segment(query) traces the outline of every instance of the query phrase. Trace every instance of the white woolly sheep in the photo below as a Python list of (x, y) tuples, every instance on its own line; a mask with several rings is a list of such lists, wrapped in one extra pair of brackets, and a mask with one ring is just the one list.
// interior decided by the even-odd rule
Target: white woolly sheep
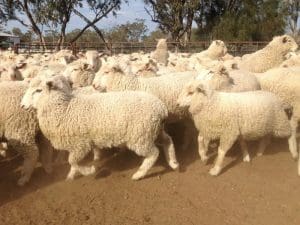
[[(204, 73), (204, 77), (202, 72), (195, 78), (198, 80), (206, 80), (206, 82), (209, 86), (211, 89), (226, 92), (240, 92), (260, 90), (260, 85), (257, 79), (254, 75), (247, 71), (235, 70), (233, 70), (229, 72), (228, 71), (223, 65), (219, 65), (211, 69), (209, 73), (205, 72)], [(206, 77), (209, 76), (211, 77)]]
[(91, 65), (92, 68), (95, 73), (98, 72), (101, 66), (101, 60), (100, 58), (101, 54), (97, 53), (99, 52), (94, 50), (90, 50), (88, 51), (87, 51), (85, 55), (87, 64)]
[(67, 67), (63, 73), (63, 75), (69, 78), (69, 79), (72, 83), (72, 87), (76, 88), (79, 87), (83, 87), (91, 85), (95, 77), (95, 73), (94, 70), (91, 65), (90, 65), (86, 63), (81, 63), (77, 62), (69, 65)]
[(69, 161), (71, 168), (67, 178), (72, 180), (79, 173), (83, 175), (89, 175), (95, 173), (95, 166), (79, 166), (78, 163), (81, 160), (94, 148), (100, 149), (108, 147), (117, 147), (124, 146), (145, 158), (140, 168), (131, 178), (135, 180), (140, 179), (146, 175), (147, 171), (151, 168), (158, 158), (159, 152), (158, 148), (155, 146), (155, 142), (159, 137), (163, 139), (165, 155), (170, 166), (174, 169), (178, 167), (173, 144), (169, 136), (164, 132), (163, 123), (168, 114), (166, 106), (157, 98), (144, 92), (125, 92), (103, 93), (89, 95), (72, 95), (72, 90), (67, 80), (62, 76), (56, 76), (46, 81), (41, 87), (34, 90), (27, 91), (22, 100), (22, 106), (27, 108), (32, 106), (37, 109), (37, 115), (40, 127), (43, 133), (51, 142), (56, 149), (67, 150), (69, 153)]
[[(0, 82), (0, 141), (5, 141), (10, 149), (10, 146), (17, 151), (20, 152), (24, 159), (24, 162), (21, 177), (18, 181), (18, 185), (23, 185), (28, 182), (35, 167), (39, 154), (39, 144), (43, 145), (45, 142), (44, 138), (39, 132), (39, 128), (36, 114), (33, 110), (27, 111), (21, 108), (20, 104), (22, 97), (28, 86), (25, 82), (19, 81)], [(41, 159), (43, 166), (48, 174), (52, 171), (51, 159), (52, 148), (48, 146), (40, 146)]]
[[(93, 87), (100, 91), (124, 91), (128, 90), (137, 91), (144, 91), (148, 93), (152, 94), (158, 97), (167, 107), (169, 113), (167, 123), (173, 123), (184, 122), (187, 131), (191, 130), (188, 123), (190, 118), (187, 110), (182, 110), (177, 104), (177, 99), (183, 88), (186, 83), (195, 78), (197, 73), (193, 72), (189, 72), (172, 74), (154, 77), (145, 78), (136, 76), (131, 76), (125, 75), (121, 69), (117, 66), (114, 66), (111, 71), (95, 78), (93, 82)], [(183, 143), (182, 148), (187, 148), (189, 143), (190, 137), (190, 132), (184, 132)]]
[[(215, 165), (210, 171), (210, 175), (217, 175), (221, 172), (223, 160), (227, 152), (232, 146), (236, 140), (239, 140), (243, 153), (243, 157), (244, 161), (250, 161), (249, 155), (245, 141), (248, 140), (254, 140), (264, 138), (260, 145), (258, 154), (262, 154), (271, 135), (272, 136), (284, 138), (291, 136), (291, 130), (287, 116), (281, 100), (272, 93), (260, 91), (234, 93), (218, 92), (211, 89), (206, 85), (204, 85), (199, 81), (192, 81), (183, 91), (177, 101), (181, 107), (188, 107), (189, 111), (192, 115), (196, 127), (199, 132), (198, 143), (199, 141), (199, 152), (200, 156), (203, 161), (207, 160), (206, 152), (210, 141), (216, 140), (220, 140), (217, 159)], [(285, 109), (290, 111), (290, 108)]]
[(13, 66), (9, 66), (5, 68), (4, 67), (0, 68), (0, 81), (10, 81), (23, 80), (23, 78), (19, 70), (18, 70), (19, 68), (15, 65)]
[(252, 72), (261, 73), (262, 73), (272, 68), (280, 66), (280, 65), (285, 59), (285, 57), (289, 52), (297, 50), (298, 46), (294, 39), (291, 37), (287, 35), (283, 35), (283, 36), (274, 37), (273, 39), (267, 46), (260, 50), (247, 56), (246, 58), (243, 58), (240, 64), (240, 68), (242, 68)]
[[(289, 140), (289, 147), (292, 153), (292, 157), (296, 159), (298, 157), (297, 142), (296, 138), (297, 134), (297, 130), (299, 125), (300, 119), (300, 76), (299, 70), (293, 70), (291, 66), (291, 68), (275, 68), (266, 72), (262, 74), (258, 74), (257, 77), (260, 83), (262, 90), (269, 91), (275, 94), (281, 98), (285, 103), (290, 104), (293, 108), (293, 115), (291, 119), (292, 134)], [(299, 160), (298, 174), (300, 175), (300, 158)]]
[(151, 53), (151, 58), (157, 61), (157, 63), (159, 63), (165, 66), (168, 64), (169, 52), (168, 54), (167, 40), (165, 39), (159, 39), (156, 48), (156, 50)]
[(227, 48), (224, 42), (220, 40), (214, 40), (210, 45), (208, 49), (194, 55), (196, 56), (196, 57), (204, 60), (205, 59), (213, 60), (217, 60), (223, 57), (227, 54)]

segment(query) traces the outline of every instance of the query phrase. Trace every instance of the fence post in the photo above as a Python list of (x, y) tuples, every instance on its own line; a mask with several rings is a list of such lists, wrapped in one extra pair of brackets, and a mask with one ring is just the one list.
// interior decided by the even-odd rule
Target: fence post
[(19, 54), (18, 48), (18, 44), (14, 44), (13, 49), (15, 54)]

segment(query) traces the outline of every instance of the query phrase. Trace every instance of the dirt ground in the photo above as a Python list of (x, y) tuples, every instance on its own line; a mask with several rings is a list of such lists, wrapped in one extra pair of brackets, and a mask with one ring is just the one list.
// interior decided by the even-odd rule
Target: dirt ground
[(81, 177), (72, 182), (63, 181), (69, 169), (68, 165), (56, 167), (52, 175), (47, 175), (39, 166), (35, 171), (29, 184), (22, 188), (15, 186), (21, 161), (17, 159), (9, 163), (0, 161), (0, 225), (7, 225), (56, 225), (60, 224), (67, 225), (90, 225), (139, 225), (143, 224), (204, 225), (300, 225), (300, 179), (297, 175), (297, 166), (288, 151), (287, 142), (283, 140), (274, 140), (263, 157), (255, 157), (257, 143), (251, 143), (250, 148), (253, 159), (251, 163), (242, 162), (240, 149), (237, 145), (227, 154), (224, 171), (219, 177), (212, 177), (207, 173), (213, 162), (214, 156), (206, 166), (200, 161), (195, 143), (188, 149), (177, 149), (177, 156), (181, 166), (181, 171), (173, 171), (168, 168), (162, 155), (145, 179), (138, 181), (131, 181), (131, 176), (137, 169), (142, 159), (128, 151), (113, 155), (108, 153), (99, 164), (99, 170), (97, 175), (89, 177)]

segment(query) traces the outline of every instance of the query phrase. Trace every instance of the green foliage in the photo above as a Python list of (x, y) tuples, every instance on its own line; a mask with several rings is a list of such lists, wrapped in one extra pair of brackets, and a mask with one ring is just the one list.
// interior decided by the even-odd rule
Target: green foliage
[(208, 23), (206, 26), (201, 23), (202, 27), (199, 28), (199, 34), (204, 33), (209, 34), (207, 38), (213, 39), (232, 40), (248, 41), (252, 40), (256, 41), (263, 40), (270, 40), (273, 36), (282, 34), (285, 32), (286, 22), (286, 12), (281, 0), (239, 0), (229, 6), (229, 1), (223, 1), (223, 5), (220, 1), (216, 1), (215, 9), (221, 6), (224, 7), (224, 11), (220, 10), (212, 10), (215, 12), (208, 13), (203, 17), (206, 21), (212, 14), (214, 17), (213, 22)]
[(167, 34), (163, 33), (160, 29), (157, 29), (153, 31), (147, 36), (143, 38), (145, 39), (142, 39), (147, 42), (155, 42), (158, 40), (156, 39), (167, 38)]
[(145, 38), (146, 34), (148, 30), (146, 25), (145, 24), (145, 20), (139, 19), (137, 19), (133, 22), (127, 22), (126, 24), (118, 25), (107, 31), (105, 33), (106, 38), (111, 42), (135, 42), (140, 41)]

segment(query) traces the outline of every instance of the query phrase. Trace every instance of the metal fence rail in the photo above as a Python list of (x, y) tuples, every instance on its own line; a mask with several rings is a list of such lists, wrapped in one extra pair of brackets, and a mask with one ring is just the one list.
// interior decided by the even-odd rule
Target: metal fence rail
[[(156, 46), (156, 42), (116, 42), (114, 43), (109, 43), (109, 45), (111, 54), (128, 53), (137, 52), (142, 51), (146, 53), (154, 50)], [(225, 42), (229, 53), (235, 56), (254, 52), (266, 46), (268, 42), (238, 42), (228, 41), (230, 42)], [(56, 49), (56, 43), (48, 43), (43, 47), (42, 43), (35, 42), (30, 43), (22, 43), (15, 46), (14, 47), (15, 52), (20, 53), (33, 53), (54, 52)], [(179, 43), (172, 42), (168, 42), (168, 47), (170, 51), (176, 51), (181, 52), (194, 53), (202, 51), (205, 49), (207, 49), (211, 42), (205, 41), (200, 42), (189, 42), (184, 46), (180, 46)], [(66, 43), (61, 47), (64, 49), (70, 49), (75, 53), (79, 51), (95, 50), (102, 51), (107, 51), (108, 49), (104, 43), (84, 42), (78, 42), (72, 44)]]

